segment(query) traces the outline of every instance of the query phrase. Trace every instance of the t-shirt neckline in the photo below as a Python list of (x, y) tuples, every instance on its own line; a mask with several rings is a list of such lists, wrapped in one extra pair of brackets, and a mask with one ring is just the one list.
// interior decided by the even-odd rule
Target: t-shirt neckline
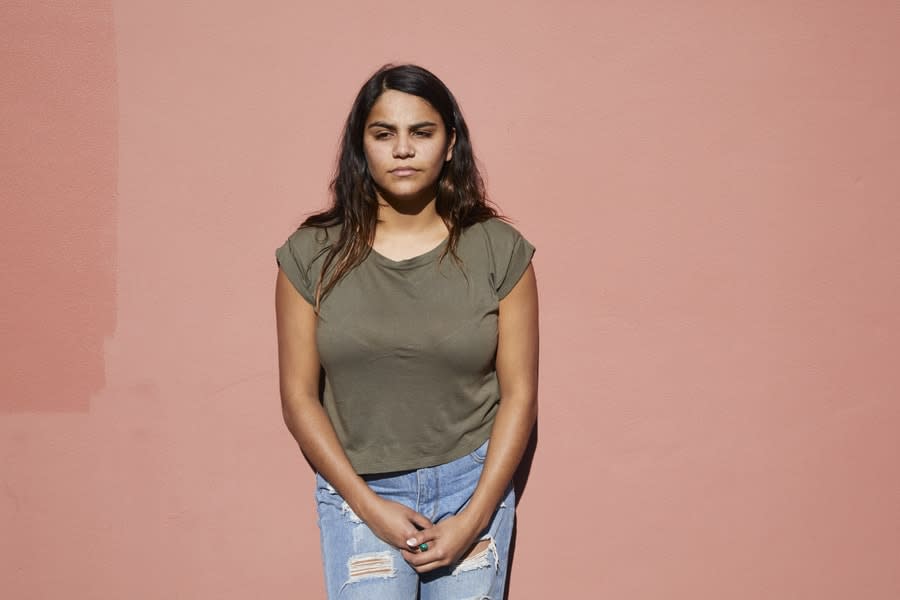
[(449, 241), (449, 234), (436, 246), (430, 250), (416, 256), (401, 260), (393, 260), (381, 254), (370, 245), (370, 256), (379, 264), (386, 267), (394, 269), (407, 269), (412, 268), (429, 263), (436, 258)]

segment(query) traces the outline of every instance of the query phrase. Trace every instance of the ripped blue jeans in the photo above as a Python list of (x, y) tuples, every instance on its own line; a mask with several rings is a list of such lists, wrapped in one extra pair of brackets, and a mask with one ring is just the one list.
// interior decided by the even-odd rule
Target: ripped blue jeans
[[(327, 481), (317, 473), (316, 500), (328, 600), (449, 600), (478, 599), (503, 600), (515, 507), (514, 489), (510, 483), (489, 524), (479, 537), (479, 550), (455, 564), (420, 575), (408, 564), (398, 550), (375, 536)], [(487, 452), (488, 441), (470, 454), (445, 464), (393, 474), (363, 476), (370, 488), (383, 498), (401, 503), (417, 511), (435, 523), (462, 510), (471, 498), (479, 479)]]

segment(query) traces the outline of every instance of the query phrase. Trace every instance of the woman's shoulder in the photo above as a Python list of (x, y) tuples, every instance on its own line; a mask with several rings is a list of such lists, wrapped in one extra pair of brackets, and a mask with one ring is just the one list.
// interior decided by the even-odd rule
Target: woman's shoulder
[(290, 242), (297, 244), (320, 246), (333, 244), (337, 239), (340, 233), (341, 224), (336, 225), (324, 226), (302, 225), (292, 232), (289, 237)]
[(494, 217), (474, 225), (483, 235), (483, 246), (479, 244), (479, 254), (487, 264), (492, 285), (499, 299), (506, 296), (527, 268), (535, 252), (535, 246), (521, 233), (517, 227), (502, 219)]
[(317, 255), (324, 250), (329, 248), (338, 240), (340, 233), (340, 225), (334, 225), (325, 227), (315, 226), (304, 226), (302, 225), (291, 233), (285, 243), (290, 246), (293, 251), (304, 257), (311, 258)]
[(493, 217), (475, 224), (469, 229), (477, 229), (485, 238), (488, 244), (492, 247), (502, 249), (509, 249), (527, 240), (518, 227), (498, 217)]
[(278, 263), (289, 275), (294, 274), (293, 280), (306, 283), (314, 276), (331, 247), (338, 239), (340, 225), (333, 227), (301, 226), (293, 231), (275, 252)]

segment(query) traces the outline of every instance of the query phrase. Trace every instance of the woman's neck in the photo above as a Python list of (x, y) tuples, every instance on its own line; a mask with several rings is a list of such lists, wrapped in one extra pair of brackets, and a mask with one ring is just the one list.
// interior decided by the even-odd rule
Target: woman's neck
[(408, 257), (421, 255), (434, 247), (449, 236), (449, 231), (442, 218), (437, 214), (433, 200), (417, 211), (403, 210), (396, 210), (394, 205), (379, 198), (379, 219), (376, 225), (372, 247), (382, 255), (394, 260), (401, 260)]
[(385, 200), (380, 194), (377, 198), (378, 202), (378, 221), (376, 227), (377, 233), (393, 236), (422, 236), (429, 237), (433, 234), (438, 234), (440, 238), (447, 234), (447, 229), (442, 218), (436, 213), (434, 197), (426, 201), (411, 201)]

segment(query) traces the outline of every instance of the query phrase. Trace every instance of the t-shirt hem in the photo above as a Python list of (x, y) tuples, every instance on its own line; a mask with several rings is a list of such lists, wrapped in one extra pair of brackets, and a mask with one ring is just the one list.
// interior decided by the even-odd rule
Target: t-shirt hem
[(355, 471), (359, 475), (371, 475), (413, 470), (441, 465), (458, 459), (470, 454), (490, 438), (490, 427), (486, 433), (468, 439), (463, 443), (456, 446), (450, 451), (437, 455), (420, 456), (413, 460), (405, 461), (377, 461), (356, 459), (349, 457)]

